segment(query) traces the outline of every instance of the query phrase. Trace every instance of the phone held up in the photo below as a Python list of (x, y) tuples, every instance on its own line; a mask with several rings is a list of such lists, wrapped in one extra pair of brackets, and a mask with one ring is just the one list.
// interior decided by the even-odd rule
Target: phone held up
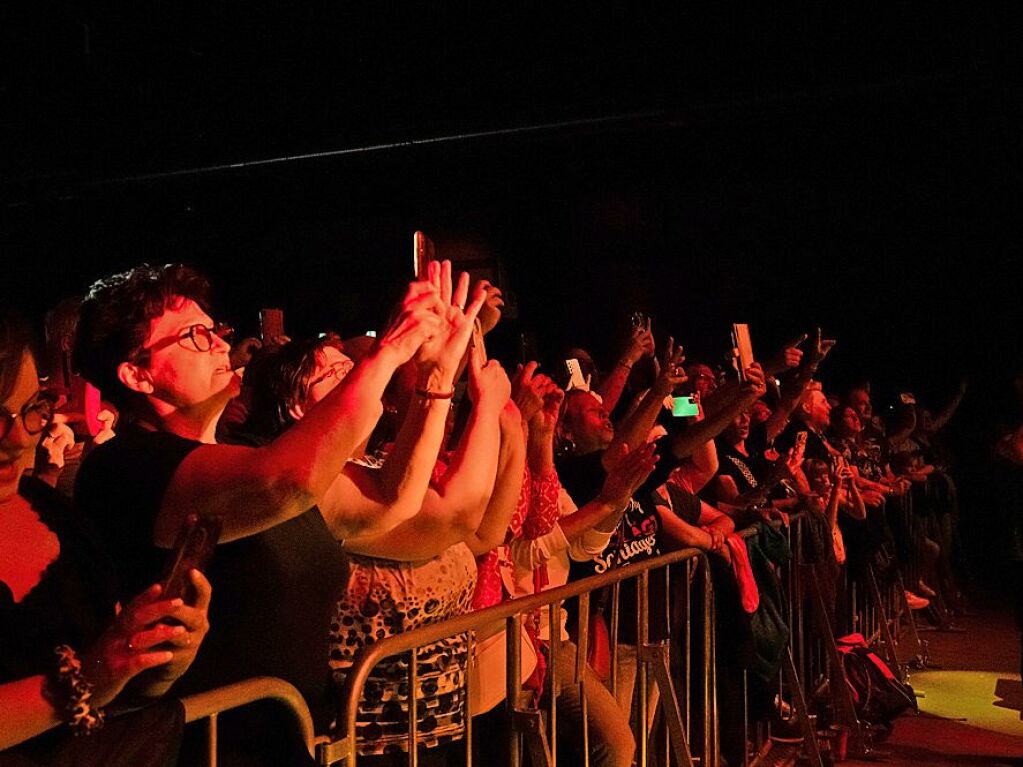
[(736, 323), (732, 325), (732, 343), (738, 354), (736, 362), (738, 374), (740, 381), (745, 381), (745, 371), (754, 361), (748, 323)]
[(222, 519), (217, 516), (201, 516), (190, 512), (186, 517), (178, 534), (172, 556), (168, 561), (162, 581), (162, 598), (167, 599), (181, 598), (188, 604), (194, 604), (197, 595), (188, 575), (193, 568), (205, 573), (220, 536), (222, 528)]
[(672, 398), (672, 417), (693, 417), (699, 415), (699, 405), (692, 396), (676, 396)]

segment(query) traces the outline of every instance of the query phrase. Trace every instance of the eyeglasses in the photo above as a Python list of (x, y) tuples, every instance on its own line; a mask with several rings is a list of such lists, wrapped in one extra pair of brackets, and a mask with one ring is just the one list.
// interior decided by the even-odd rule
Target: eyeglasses
[(210, 326), (199, 323), (190, 326), (184, 331), (178, 335), (159, 340), (141, 350), (145, 353), (150, 353), (173, 345), (177, 343), (188, 348), (183, 342), (189, 340), (193, 349), (198, 352), (208, 352), (213, 348), (214, 336), (225, 340), (233, 333), (233, 329), (226, 324), (220, 323)]
[(316, 378), (310, 381), (309, 386), (313, 386), (331, 378), (337, 378), (338, 381), (342, 380), (354, 367), (354, 361), (347, 359), (335, 363), (322, 374)]
[(15, 420), (20, 417), (25, 431), (32, 436), (44, 430), (53, 419), (53, 405), (49, 400), (36, 398), (24, 404), (18, 413), (11, 413), (4, 408), (0, 406), (0, 440), (5, 439), (13, 427)]

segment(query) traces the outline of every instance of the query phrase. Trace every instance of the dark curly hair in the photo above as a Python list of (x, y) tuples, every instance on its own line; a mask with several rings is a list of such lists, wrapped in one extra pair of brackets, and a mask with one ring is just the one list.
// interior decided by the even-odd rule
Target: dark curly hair
[(96, 281), (90, 288), (81, 306), (73, 354), (74, 366), (81, 375), (100, 390), (105, 398), (119, 407), (130, 406), (138, 397), (119, 382), (117, 371), (121, 363), (130, 361), (144, 366), (148, 361), (143, 345), (151, 322), (183, 299), (191, 299), (205, 311), (209, 311), (209, 286), (206, 279), (189, 267), (181, 264), (158, 266), (143, 264), (132, 269)]

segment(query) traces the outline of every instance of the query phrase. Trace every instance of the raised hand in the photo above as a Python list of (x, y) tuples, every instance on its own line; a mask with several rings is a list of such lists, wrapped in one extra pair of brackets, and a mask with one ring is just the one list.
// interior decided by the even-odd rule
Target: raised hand
[(678, 385), (688, 380), (683, 365), (685, 358), (682, 345), (675, 347), (673, 338), (669, 337), (663, 353), (659, 373), (652, 387), (664, 396), (671, 394)]
[(470, 349), (469, 362), (469, 382), (468, 393), (471, 400), (478, 410), (499, 413), (511, 397), (511, 383), (501, 364), (494, 359), (484, 362), (481, 351), (474, 347)]
[(546, 375), (536, 374), (537, 362), (531, 361), (524, 366), (520, 365), (512, 382), (512, 397), (521, 412), (523, 421), (530, 423), (534, 422), (539, 414), (546, 409), (550, 415), (549, 411), (553, 407), (554, 422), (556, 422), (559, 408), (565, 393)]
[[(147, 670), (161, 667), (159, 674), (161, 680), (169, 682), (181, 675), (190, 665), (203, 638), (208, 630), (207, 612), (211, 594), (210, 584), (197, 570), (190, 575), (199, 595), (196, 606), (188, 607), (182, 599), (160, 600), (161, 586), (156, 583), (125, 606), (111, 625), (82, 657), (83, 675), (93, 686), (92, 704), (101, 707), (112, 701), (134, 677)], [(171, 618), (179, 625), (169, 625), (161, 621)]]
[(764, 372), (759, 363), (754, 362), (744, 370), (744, 382), (739, 386), (745, 400), (753, 401), (763, 397), (767, 390), (766, 377)]
[(646, 357), (653, 357), (655, 353), (655, 343), (651, 328), (651, 319), (647, 316), (644, 323), (633, 328), (626, 350), (622, 357), (622, 362), (626, 364), (631, 365)]
[(811, 367), (815, 369), (837, 343), (835, 339), (822, 339), (822, 331), (819, 326), (816, 330), (814, 343), (809, 356), (809, 362)]
[(445, 260), (441, 262), (430, 262), (427, 281), (436, 293), (438, 300), (436, 306), (440, 320), (438, 328), (434, 334), (423, 342), (416, 355), (416, 361), (420, 368), (421, 376), (427, 376), (434, 373), (447, 385), (452, 384), (473, 331), (473, 325), (487, 297), (487, 290), (482, 286), (478, 286), (472, 302), (467, 306), (469, 278), (467, 273), (461, 273), (457, 286), (452, 286), (451, 261)]
[(797, 347), (808, 338), (808, 334), (804, 333), (786, 343), (779, 352), (770, 358), (764, 366), (766, 372), (770, 374), (782, 373), (786, 370), (798, 367), (802, 361), (803, 355), (803, 351)]
[(399, 366), (412, 358), (424, 343), (431, 339), (440, 331), (445, 313), (445, 308), (440, 296), (439, 288), (427, 279), (411, 283), (397, 310), (393, 314), (394, 318), (380, 336), (377, 345), (379, 349), (386, 351), (393, 355), (395, 364)]
[(658, 458), (655, 452), (656, 447), (655, 443), (648, 443), (631, 452), (624, 443), (617, 450), (617, 455), (609, 470), (600, 494), (600, 500), (617, 509), (624, 509), (632, 495), (641, 487), (655, 468)]

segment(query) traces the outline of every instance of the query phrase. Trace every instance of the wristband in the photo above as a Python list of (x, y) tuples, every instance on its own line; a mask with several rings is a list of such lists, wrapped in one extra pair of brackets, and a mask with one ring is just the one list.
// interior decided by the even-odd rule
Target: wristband
[(446, 392), (432, 391), (428, 389), (417, 387), (415, 391), (417, 396), (421, 397), (428, 400), (451, 399), (453, 398), (455, 392), (453, 388)]
[(54, 670), (48, 678), (45, 688), (46, 697), (62, 716), (75, 736), (88, 735), (103, 727), (105, 715), (102, 709), (89, 704), (94, 688), (83, 676), (81, 662), (72, 648), (67, 645), (59, 645), (54, 648), (55, 660)]

